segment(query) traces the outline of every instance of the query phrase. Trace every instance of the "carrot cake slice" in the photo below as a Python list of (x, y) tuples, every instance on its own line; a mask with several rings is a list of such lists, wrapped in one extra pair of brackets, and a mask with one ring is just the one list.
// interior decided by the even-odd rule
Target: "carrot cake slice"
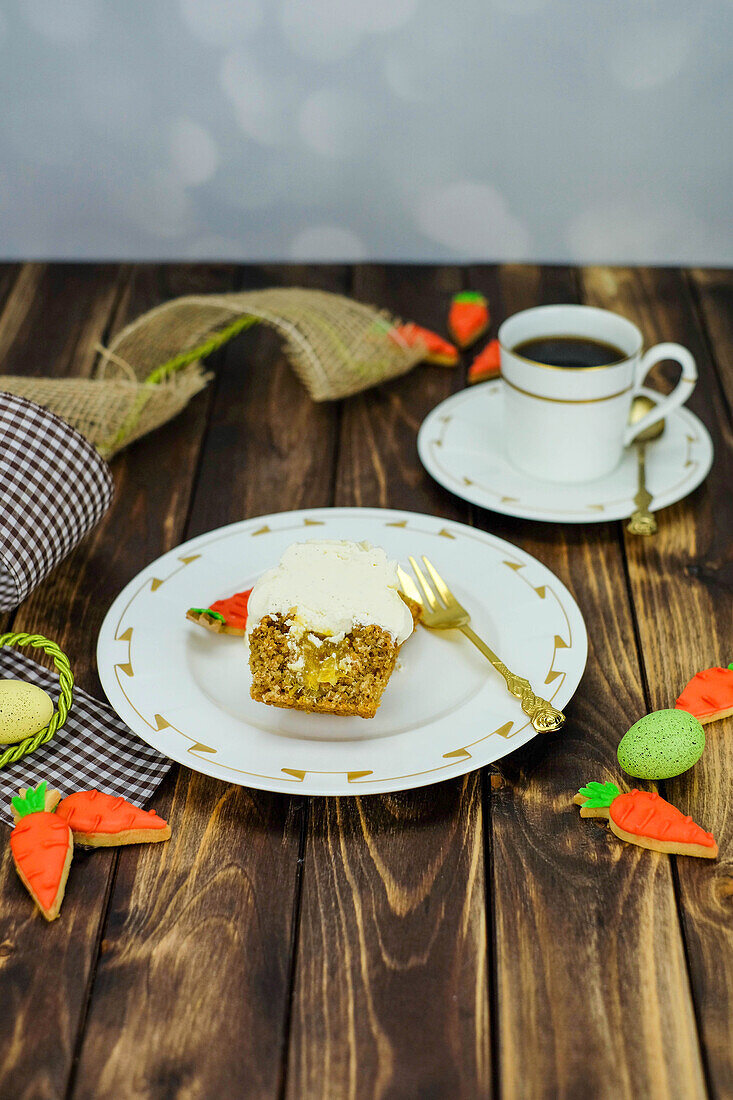
[(251, 698), (270, 705), (347, 716), (374, 717), (396, 662), (400, 647), (412, 632), (420, 609), (400, 593), (396, 562), (390, 561), (382, 549), (346, 541), (326, 540), (293, 544), (285, 551), (278, 566), (263, 574), (250, 594), (247, 632), (252, 683)]

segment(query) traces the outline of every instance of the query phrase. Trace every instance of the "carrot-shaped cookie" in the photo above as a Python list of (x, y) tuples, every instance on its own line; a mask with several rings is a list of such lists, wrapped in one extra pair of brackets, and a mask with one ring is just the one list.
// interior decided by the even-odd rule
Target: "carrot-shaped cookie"
[(490, 320), (488, 302), (482, 293), (471, 291), (457, 293), (452, 299), (448, 316), (448, 328), (451, 335), (460, 348), (467, 348), (477, 341), (487, 330)]
[(688, 711), (703, 724), (727, 717), (733, 714), (733, 662), (727, 668), (715, 667), (697, 673), (687, 685), (675, 703), (675, 709)]
[(492, 339), (476, 357), (469, 368), (467, 377), (469, 385), (495, 378), (499, 376), (501, 363), (500, 356), (500, 347), (498, 339)]
[(186, 613), (186, 618), (198, 624), (215, 633), (222, 633), (243, 636), (246, 632), (248, 601), (252, 588), (222, 600), (215, 601), (209, 608), (190, 608)]
[(57, 817), (70, 827), (78, 844), (95, 847), (100, 846), (113, 846), (164, 841), (171, 837), (171, 827), (153, 811), (143, 810), (121, 798), (95, 790), (72, 793), (60, 802), (57, 809)]
[(621, 839), (645, 848), (673, 854), (688, 855), (706, 858), (717, 858), (718, 848), (712, 833), (707, 832), (656, 793), (637, 790), (622, 794), (614, 783), (592, 782), (580, 789), (573, 802), (581, 806), (581, 817), (604, 817), (609, 819), (611, 830)]
[(455, 366), (459, 359), (459, 354), (455, 346), (430, 330), (410, 322), (396, 327), (389, 332), (390, 337), (401, 346), (424, 348), (423, 361), (434, 364), (445, 366)]
[(11, 804), (15, 826), (10, 837), (11, 852), (18, 875), (46, 920), (51, 921), (58, 917), (73, 855), (73, 838), (71, 829), (62, 819), (52, 812), (60, 797), (59, 791), (47, 791), (47, 781), (41, 781), (35, 789), (21, 789), (20, 796), (12, 797)]

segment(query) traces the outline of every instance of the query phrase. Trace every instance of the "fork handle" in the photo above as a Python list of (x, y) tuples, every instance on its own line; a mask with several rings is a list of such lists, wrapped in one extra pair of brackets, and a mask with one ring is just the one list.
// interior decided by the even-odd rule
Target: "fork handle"
[(550, 732), (560, 729), (566, 720), (564, 714), (547, 701), (534, 693), (528, 680), (511, 672), (498, 656), (467, 624), (459, 628), (462, 632), (480, 651), (503, 678), (510, 693), (519, 699), (523, 711), (529, 717), (534, 728), (539, 732)]

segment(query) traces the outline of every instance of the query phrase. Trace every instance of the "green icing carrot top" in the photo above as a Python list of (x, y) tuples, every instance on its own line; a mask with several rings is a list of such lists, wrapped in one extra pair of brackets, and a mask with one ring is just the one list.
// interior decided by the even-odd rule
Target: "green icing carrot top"
[(225, 624), (226, 621), (223, 615), (208, 608), (191, 608), (190, 611), (196, 614), (204, 614), (211, 618), (218, 620)]
[(595, 782), (591, 782), (585, 786), (580, 788), (578, 793), (583, 796), (588, 800), (585, 804), (585, 808), (603, 808), (610, 807), (615, 798), (619, 796), (620, 790), (615, 783), (609, 781), (605, 783)]
[(12, 797), (11, 802), (13, 808), (20, 818), (38, 812), (43, 812), (45, 809), (45, 800), (47, 784), (45, 780), (40, 782), (36, 788), (28, 790), (24, 796), (16, 796)]
[(465, 291), (454, 294), (453, 302), (470, 303), (476, 303), (483, 304), (486, 300), (484, 295), (479, 292), (473, 291)]

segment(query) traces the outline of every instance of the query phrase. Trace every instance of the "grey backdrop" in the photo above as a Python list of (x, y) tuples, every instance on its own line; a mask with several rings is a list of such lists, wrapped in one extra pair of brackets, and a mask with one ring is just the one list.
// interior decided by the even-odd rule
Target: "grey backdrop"
[(481, 259), (731, 264), (733, 258), (730, 217), (732, 0), (107, 0), (7, 0), (0, 9), (0, 252), (8, 257), (307, 259)]

